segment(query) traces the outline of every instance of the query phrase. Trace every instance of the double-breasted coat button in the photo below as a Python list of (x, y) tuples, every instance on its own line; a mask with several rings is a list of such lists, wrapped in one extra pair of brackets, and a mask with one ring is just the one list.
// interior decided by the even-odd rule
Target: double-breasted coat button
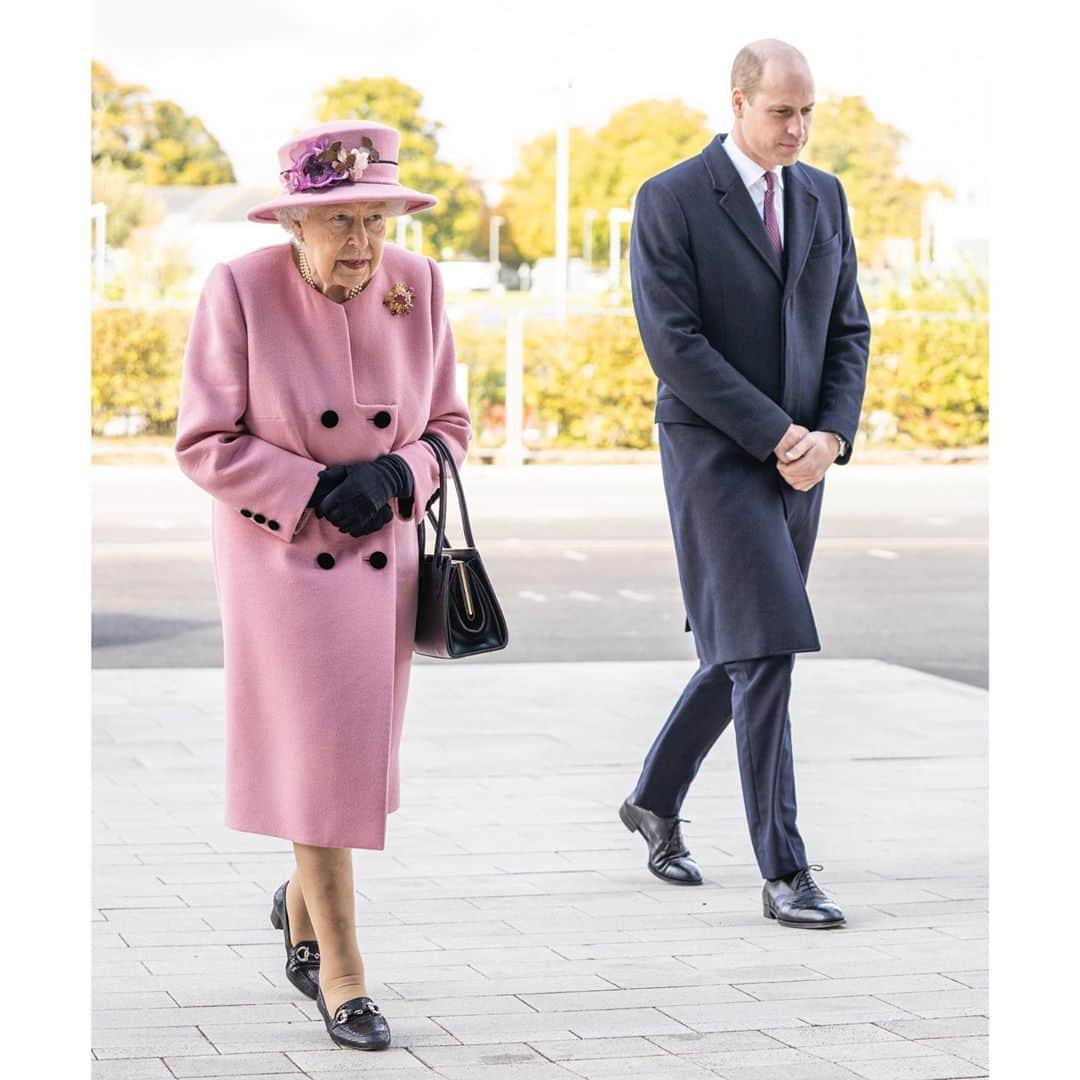
[(390, 425), (392, 418), (390, 412), (383, 410), (381, 410), (374, 415), (373, 420), (374, 424), (379, 428), (385, 428)]
[(383, 569), (387, 564), (387, 557), (382, 551), (374, 551), (369, 558), (370, 565), (376, 569)]
[(242, 515), (250, 519), (253, 515), (251, 509), (244, 508), (239, 511)]
[(329, 553), (323, 552), (317, 555), (316, 560), (317, 564), (323, 569), (328, 570), (334, 567), (335, 563), (335, 558)]
[(254, 521), (259, 524), (264, 524), (267, 520), (264, 514), (258, 513), (254, 513)]
[(322, 425), (328, 428), (332, 428), (337, 425), (339, 418), (338, 414), (333, 410), (327, 410), (322, 413), (320, 418)]
[(274, 531), (280, 530), (280, 523), (273, 519), (269, 519), (267, 523), (268, 528)]

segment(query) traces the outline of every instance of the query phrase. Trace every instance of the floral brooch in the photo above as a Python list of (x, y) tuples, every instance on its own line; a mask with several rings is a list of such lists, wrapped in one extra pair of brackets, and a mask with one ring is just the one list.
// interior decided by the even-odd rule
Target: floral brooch
[(411, 287), (403, 282), (399, 282), (392, 287), (384, 298), (383, 303), (394, 316), (407, 314), (412, 311), (414, 305), (415, 293)]

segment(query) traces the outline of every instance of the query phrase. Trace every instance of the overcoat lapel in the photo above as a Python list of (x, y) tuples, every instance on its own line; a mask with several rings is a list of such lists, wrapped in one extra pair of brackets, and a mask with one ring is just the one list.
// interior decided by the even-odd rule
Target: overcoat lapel
[(719, 196), (718, 203), (784, 285), (785, 300), (795, 287), (802, 272), (815, 229), (819, 200), (804, 178), (799, 165), (784, 166), (784, 230), (783, 261), (774, 251), (757, 208), (723, 146), (724, 137), (717, 135), (702, 153), (714, 187)]
[(719, 198), (719, 204), (774, 273), (779, 281), (783, 282), (784, 274), (780, 259), (772, 247), (760, 216), (746, 187), (722, 145), (723, 139), (719, 135), (703, 150), (702, 155)]
[(796, 285), (804, 267), (814, 233), (819, 204), (818, 198), (801, 174), (801, 167), (797, 164), (783, 167), (784, 183), (784, 252), (786, 264), (786, 272), (784, 276), (784, 300), (786, 300)]

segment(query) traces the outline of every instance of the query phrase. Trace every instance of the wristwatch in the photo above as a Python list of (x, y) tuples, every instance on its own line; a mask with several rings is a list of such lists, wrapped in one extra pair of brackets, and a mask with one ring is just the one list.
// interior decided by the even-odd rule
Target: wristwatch
[(846, 455), (848, 447), (847, 443), (843, 436), (836, 432), (828, 432), (831, 434), (837, 439), (839, 446), (839, 451), (838, 458), (842, 458)]

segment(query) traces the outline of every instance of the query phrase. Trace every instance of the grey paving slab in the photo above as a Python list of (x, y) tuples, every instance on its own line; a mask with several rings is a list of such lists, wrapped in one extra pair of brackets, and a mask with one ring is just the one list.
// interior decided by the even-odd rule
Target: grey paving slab
[(293, 1076), (300, 1075), (300, 1068), (283, 1053), (217, 1054), (203, 1057), (171, 1057), (164, 1060), (173, 1076), (181, 1080), (189, 1078), (218, 1077), (246, 1077), (262, 1075)]
[(845, 1063), (848, 1068), (866, 1080), (953, 1080), (987, 1076), (987, 1070), (968, 1061), (946, 1055), (934, 1055), (910, 1058), (852, 1062)]
[[(495, 1044), (429, 1046), (412, 1048), (411, 1053), (420, 1061), (433, 1069), (440, 1069), (444, 1067), (465, 1067), (470, 1065), (493, 1066), (514, 1066), (551, 1060), (553, 1055), (543, 1053), (536, 1048), (539, 1044), (531, 1045), (523, 1042), (493, 1043)], [(586, 1045), (583, 1040), (574, 1040), (577, 1044)]]
[(142, 1058), (135, 1059), (95, 1060), (91, 1066), (91, 1080), (174, 1080), (174, 1075), (159, 1058)]
[(288, 1058), (308, 1077), (332, 1077), (336, 1080), (346, 1080), (350, 1077), (361, 1076), (369, 1079), (388, 1076), (398, 1080), (417, 1076), (432, 1077), (432, 1071), (411, 1052), (401, 1047), (393, 1047), (377, 1053), (362, 1053), (334, 1047), (326, 1050), (289, 1052)]
[(559, 1064), (546, 1061), (507, 1065), (470, 1065), (462, 1067), (452, 1066), (443, 1067), (437, 1071), (436, 1075), (447, 1080), (570, 1080), (575, 1074)]
[(847, 1080), (981, 1075), (986, 1062), (986, 692), (888, 664), (800, 657), (792, 709), (802, 825), (822, 882), (847, 908), (848, 928), (824, 935), (787, 930), (760, 917), (760, 881), (746, 834), (733, 740), (722, 740), (702, 768), (685, 807), (687, 837), (707, 876), (702, 889), (668, 889), (646, 872), (641, 842), (624, 831), (615, 814), (654, 735), (694, 665), (681, 662), (635, 663), (416, 665), (403, 747), (403, 797), (384, 852), (354, 852), (358, 933), (372, 987), (391, 1023), (396, 1045), (385, 1055), (359, 1055), (332, 1046), (314, 1008), (283, 977), (280, 935), (267, 922), (272, 892), (293, 869), (289, 842), (225, 829), (222, 820), (222, 680), (220, 670), (107, 670), (94, 672), (94, 855), (92, 895), (95, 1078), (430, 1076), (492, 1078), (720, 1076), (733, 1080)]
[(965, 1037), (951, 1037), (923, 1040), (915, 1044), (933, 1051), (965, 1059), (985, 1068), (989, 1066), (989, 1039), (985, 1036), (969, 1036)]
[(843, 1044), (886, 1043), (902, 1043), (903, 1037), (889, 1030), (886, 1023), (858, 1023), (854, 1024), (830, 1024), (814, 1026), (785, 1027), (780, 1029), (766, 1029), (765, 1033), (772, 1038), (788, 1045), (812, 1049), (817, 1046), (835, 1046)]
[(649, 1037), (651, 1042), (673, 1054), (680, 1055), (688, 1054), (701, 1055), (738, 1050), (766, 1050), (784, 1048), (786, 1044), (779, 1039), (757, 1030), (735, 1030), (706, 1033), (695, 1033), (660, 1036), (656, 1035)]
[[(782, 1076), (787, 1080), (856, 1080), (857, 1075), (842, 1065), (815, 1060), (806, 1060), (787, 1064), (782, 1067)], [(776, 1065), (764, 1065), (745, 1064), (725, 1066), (722, 1072), (713, 1069), (714, 1075), (722, 1076), (725, 1080), (776, 1080), (778, 1071)]]
[(560, 1062), (585, 1060), (598, 1058), (623, 1059), (660, 1056), (666, 1058), (668, 1053), (659, 1043), (660, 1036), (654, 1036), (650, 1039), (634, 1036), (619, 1038), (599, 1038), (553, 1041), (532, 1041), (530, 1046), (547, 1059)]
[(563, 1063), (565, 1068), (575, 1075), (591, 1080), (619, 1080), (623, 1077), (633, 1077), (639, 1080), (679, 1080), (684, 1077), (714, 1080), (716, 1072), (688, 1058), (677, 1058), (668, 1056), (663, 1058), (615, 1058), (582, 1060)]

